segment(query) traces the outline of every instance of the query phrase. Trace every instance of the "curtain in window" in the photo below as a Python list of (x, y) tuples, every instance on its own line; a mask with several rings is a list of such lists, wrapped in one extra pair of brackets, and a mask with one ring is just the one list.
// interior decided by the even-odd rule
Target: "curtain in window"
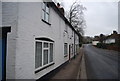
[(41, 66), (42, 66), (42, 42), (36, 42), (36, 47), (35, 60), (35, 68), (37, 68)]

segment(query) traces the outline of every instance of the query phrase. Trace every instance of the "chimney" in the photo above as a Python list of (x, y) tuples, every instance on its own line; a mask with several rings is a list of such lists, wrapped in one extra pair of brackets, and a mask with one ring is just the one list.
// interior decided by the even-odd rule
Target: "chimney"
[(60, 8), (60, 4), (58, 3), (57, 2), (57, 7)]
[(117, 34), (117, 31), (113, 31), (113, 34)]
[(57, 7), (64, 16), (64, 8), (59, 5), (61, 4), (57, 3)]

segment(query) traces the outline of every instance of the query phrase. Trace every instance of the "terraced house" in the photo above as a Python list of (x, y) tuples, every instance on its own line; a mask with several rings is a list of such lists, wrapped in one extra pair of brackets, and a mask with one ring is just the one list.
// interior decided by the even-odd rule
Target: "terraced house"
[(77, 54), (77, 49), (79, 49), (79, 38), (80, 34), (76, 32), (76, 31), (65, 17), (63, 13), (57, 7), (55, 3), (51, 1), (52, 2), (2, 2), (2, 27), (9, 27), (11, 28), (11, 32), (7, 33), (7, 38), (6, 67), (6, 79), (38, 79), (49, 73), (53, 71), (67, 62)]

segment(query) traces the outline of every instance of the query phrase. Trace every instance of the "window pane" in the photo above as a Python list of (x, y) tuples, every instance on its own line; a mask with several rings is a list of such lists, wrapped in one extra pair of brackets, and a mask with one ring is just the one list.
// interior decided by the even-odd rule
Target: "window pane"
[(43, 62), (44, 65), (48, 64), (48, 50), (44, 50), (44, 56), (43, 60), (44, 58), (44, 64)]
[(44, 43), (44, 48), (48, 48), (48, 43)]
[(51, 42), (50, 47), (50, 55), (49, 62), (53, 62), (53, 44)]
[(46, 12), (49, 13), (49, 7), (46, 7)]
[(35, 68), (37, 68), (41, 66), (42, 66), (42, 43), (40, 42), (36, 42), (36, 46), (35, 55)]
[(42, 10), (42, 19), (46, 21), (47, 22), (49, 22), (49, 7), (47, 3), (43, 3)]
[(70, 45), (70, 52), (72, 55), (72, 45)]
[(65, 43), (64, 46), (64, 53), (66, 56), (67, 52), (67, 43)]
[(48, 23), (49, 21), (49, 14), (45, 13), (45, 19)]
[(43, 9), (42, 12), (42, 19), (45, 20), (45, 13)]
[(46, 10), (45, 9), (45, 3), (42, 4), (42, 9)]
[(72, 55), (74, 51), (73, 45), (72, 43)]

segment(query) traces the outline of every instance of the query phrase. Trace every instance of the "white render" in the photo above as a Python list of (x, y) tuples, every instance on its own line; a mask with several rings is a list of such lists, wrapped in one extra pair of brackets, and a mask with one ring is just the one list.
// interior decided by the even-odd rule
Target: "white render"
[(106, 44), (115, 43), (115, 39), (109, 38), (111, 39), (106, 39), (105, 42)]
[(2, 2), (0, 2), (0, 28), (2, 25)]
[[(74, 33), (76, 38), (75, 43), (77, 46), (79, 43), (78, 35), (65, 23), (65, 22), (55, 11), (54, 9), (50, 7), (50, 20), (49, 20), (51, 25), (49, 25), (45, 23), (41, 20), (42, 18), (42, 3), (40, 2), (33, 2), (35, 3), (29, 2), (22, 2), (18, 3), (12, 2), (6, 3), (8, 2), (3, 2), (5, 3), (2, 3), (2, 25), (5, 26), (11, 26), (11, 33), (8, 34), (8, 38), (7, 43), (8, 43), (7, 50), (7, 69), (6, 73), (7, 75), (7, 79), (38, 79), (51, 71), (58, 67), (62, 64), (69, 60), (69, 56), (65, 57), (64, 56), (64, 43), (68, 43), (68, 45), (74, 44)], [(35, 74), (35, 38), (41, 38), (39, 37), (44, 37), (49, 38), (55, 41), (54, 44), (54, 60), (55, 64)], [(68, 32), (67, 34), (65, 31), (66, 29)], [(73, 54), (70, 56), (73, 57)]]
[(92, 45), (97, 45), (99, 42), (100, 41), (92, 41)]
[(118, 3), (118, 32), (120, 35), (120, 0)]

